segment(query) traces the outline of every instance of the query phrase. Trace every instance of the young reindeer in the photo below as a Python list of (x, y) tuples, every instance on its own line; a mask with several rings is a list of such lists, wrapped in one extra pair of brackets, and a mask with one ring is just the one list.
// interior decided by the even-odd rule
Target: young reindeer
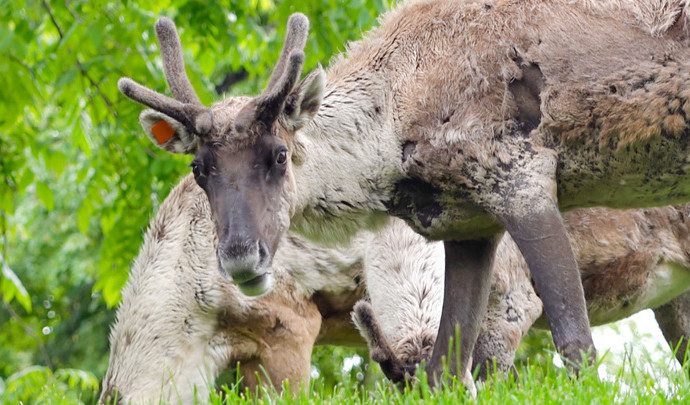
[(157, 30), (172, 99), (123, 77), (118, 84), (124, 95), (151, 108), (139, 117), (145, 130), (158, 145), (171, 152), (195, 154), (193, 170), (210, 203), (219, 238), (217, 254), (221, 271), (248, 293), (259, 294), (271, 289), (270, 262), (281, 235), (290, 227), (314, 240), (343, 240), (358, 229), (377, 226), (389, 214), (403, 218), (421, 235), (444, 241), (446, 263), (444, 301), (437, 344), (429, 362), (429, 371), (436, 374), (457, 324), (461, 331), (461, 358), (458, 366), (451, 358), (451, 368), (466, 371), (488, 300), (493, 254), (501, 231), (506, 228), (523, 254), (543, 302), (556, 348), (575, 364), (581, 360), (581, 350), (595, 356), (579, 273), (559, 210), (598, 205), (628, 207), (667, 204), (690, 199), (688, 155), (690, 147), (686, 117), (690, 109), (690, 73), (686, 67), (689, 54), (685, 1), (621, 0), (557, 2), (542, 0), (453, 1), (423, 0), (404, 3), (386, 15), (366, 39), (349, 47), (347, 57), (336, 61), (327, 74), (318, 68), (297, 84), (303, 62), (308, 20), (301, 14), (291, 16), (282, 52), (265, 92), (255, 98), (234, 97), (206, 107), (200, 103), (185, 74), (179, 39), (171, 20), (159, 19)]
[[(564, 214), (564, 220), (580, 269), (591, 325), (601, 325), (623, 319), (644, 309), (651, 308), (670, 347), (681, 365), (687, 361), (686, 347), (690, 336), (690, 203), (686, 205), (624, 211), (598, 208), (576, 210)], [(370, 300), (356, 303), (352, 317), (369, 345), (372, 359), (380, 363), (388, 378), (394, 381), (401, 381), (413, 375), (417, 364), (430, 358), (441, 315), (442, 283), (432, 283), (443, 275), (439, 267), (429, 267), (426, 274), (417, 274), (413, 266), (396, 267), (388, 265), (375, 272), (365, 272), (365, 283), (370, 294)], [(480, 367), (479, 378), (485, 378), (489, 366), (495, 362), (497, 369), (506, 372), (511, 370), (520, 340), (532, 325), (542, 329), (547, 326), (542, 313), (542, 304), (531, 282), (528, 267), (517, 246), (509, 235), (504, 235), (497, 248), (488, 308), (473, 354), (473, 368)], [(395, 246), (394, 241), (388, 238), (386, 246)], [(408, 255), (403, 261), (415, 256)]]
[(443, 247), (418, 236), (401, 220), (393, 220), (376, 233), (361, 231), (346, 245), (328, 248), (316, 245), (292, 233), (284, 237), (273, 261), (274, 290), (263, 297), (247, 297), (220, 274), (216, 254), (217, 237), (207, 197), (190, 175), (181, 181), (165, 200), (147, 232), (138, 257), (134, 261), (110, 337), (111, 349), (108, 369), (103, 381), (101, 402), (137, 403), (180, 402), (186, 404), (207, 400), (215, 379), (222, 371), (239, 363), (243, 384), (253, 392), (258, 386), (257, 372), (265, 386), (273, 384), (280, 391), (282, 381), (288, 380), (293, 389), (308, 382), (313, 344), (341, 344), (360, 347), (364, 343), (349, 320), (353, 304), (363, 298), (364, 288), (358, 281), (365, 272), (386, 273), (394, 270), (409, 274), (443, 274)]

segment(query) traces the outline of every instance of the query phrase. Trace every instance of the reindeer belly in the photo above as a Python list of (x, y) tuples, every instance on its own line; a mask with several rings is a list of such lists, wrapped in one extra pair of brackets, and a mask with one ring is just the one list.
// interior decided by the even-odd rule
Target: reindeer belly
[(461, 197), (453, 196), (443, 192), (424, 181), (416, 179), (405, 179), (396, 184), (393, 198), (386, 204), (391, 214), (403, 219), (418, 233), (431, 240), (456, 240), (473, 239), (491, 236), (501, 232), (502, 226), (484, 210)]
[(558, 201), (562, 210), (596, 206), (605, 206), (615, 208), (637, 208), (685, 203), (690, 200), (690, 132), (684, 132), (678, 139), (662, 133), (656, 139), (625, 146), (620, 151), (588, 145), (568, 152), (568, 157), (561, 160), (558, 171)]
[[(583, 274), (583, 283), (587, 304), (588, 315), (592, 326), (602, 325), (620, 320), (630, 316), (644, 309), (657, 307), (666, 303), (681, 294), (690, 289), (690, 269), (674, 263), (661, 263), (649, 271), (646, 271), (639, 275), (632, 275), (627, 278), (621, 278), (620, 274), (611, 276), (610, 272), (604, 271), (587, 276)], [(541, 316), (534, 326), (544, 329), (548, 327), (545, 317)]]
[(673, 263), (662, 263), (649, 273), (647, 279), (635, 290), (624, 292), (618, 292), (616, 284), (611, 284), (610, 293), (591, 297), (587, 302), (589, 317), (592, 325), (599, 325), (619, 320), (629, 316), (644, 309), (657, 307), (664, 304), (690, 288), (690, 270)]

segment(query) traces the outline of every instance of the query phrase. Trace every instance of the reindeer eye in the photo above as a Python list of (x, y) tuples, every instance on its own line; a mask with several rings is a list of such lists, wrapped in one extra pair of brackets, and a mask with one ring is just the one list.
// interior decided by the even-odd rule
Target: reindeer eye
[(191, 166), (194, 176), (195, 180), (200, 187), (203, 188), (206, 186), (207, 182), (207, 176), (201, 172), (201, 169), (199, 164), (195, 161), (193, 161), (190, 166)]
[(287, 151), (283, 149), (277, 153), (275, 161), (277, 164), (282, 165), (286, 163), (287, 159)]
[(192, 170), (193, 173), (195, 178), (198, 178), (200, 175), (201, 174), (199, 166), (197, 162), (192, 162), (190, 166), (191, 166)]

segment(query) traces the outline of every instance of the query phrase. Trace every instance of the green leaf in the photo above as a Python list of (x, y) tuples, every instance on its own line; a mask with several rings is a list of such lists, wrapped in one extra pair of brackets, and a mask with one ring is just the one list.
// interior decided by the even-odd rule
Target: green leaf
[(117, 218), (115, 214), (109, 213), (110, 214), (105, 214), (101, 216), (101, 228), (104, 234), (109, 234), (114, 227), (115, 227), (117, 222)]
[(0, 265), (2, 269), (2, 281), (0, 291), (3, 295), (5, 302), (10, 302), (12, 298), (16, 298), (18, 303), (28, 312), (32, 311), (31, 299), (26, 289), (20, 280), (5, 261), (3, 256), (0, 253)]
[(86, 198), (82, 204), (77, 213), (77, 222), (79, 230), (83, 234), (87, 234), (88, 229), (90, 224), (91, 215), (93, 211), (93, 207), (90, 199)]
[(98, 48), (102, 45), (104, 37), (103, 36), (103, 28), (102, 23), (98, 21), (94, 23), (89, 26), (85, 33), (85, 37), (89, 38), (94, 46)]
[(61, 90), (71, 84), (74, 80), (78, 71), (78, 67), (75, 65), (67, 70), (56, 79), (55, 84), (56, 87)]
[(58, 369), (54, 374), (57, 379), (67, 382), (70, 389), (92, 390), (93, 391), (97, 390), (99, 386), (99, 381), (93, 373), (83, 370), (71, 368), (65, 368), (61, 369)]
[(85, 154), (89, 158), (92, 154), (92, 141), (88, 134), (88, 131), (92, 130), (90, 123), (83, 119), (79, 118), (77, 121), (76, 125), (73, 126), (73, 130), (72, 134), (74, 142)]
[(35, 176), (33, 170), (29, 167), (25, 167), (23, 172), (19, 179), (18, 180), (17, 185), (18, 189), (20, 192), (26, 189), (29, 185), (33, 183)]
[(37, 182), (36, 185), (36, 192), (37, 196), (46, 208), (48, 211), (52, 211), (54, 207), (55, 203), (53, 194), (49, 187), (43, 182)]
[(53, 171), (55, 175), (60, 176), (63, 172), (67, 163), (65, 154), (56, 150), (52, 150), (47, 152), (44, 156), (47, 168)]
[(3, 185), (2, 189), (0, 189), (0, 210), (4, 211), (5, 213), (10, 214), (13, 212), (13, 193), (9, 186)]
[[(104, 276), (98, 280), (93, 289), (97, 291), (102, 291), (104, 301), (109, 308), (115, 307), (119, 303), (121, 296), (121, 290), (127, 280), (129, 275), (127, 270), (113, 267), (111, 271), (107, 272), (107, 276)], [(110, 267), (108, 262), (103, 265)]]

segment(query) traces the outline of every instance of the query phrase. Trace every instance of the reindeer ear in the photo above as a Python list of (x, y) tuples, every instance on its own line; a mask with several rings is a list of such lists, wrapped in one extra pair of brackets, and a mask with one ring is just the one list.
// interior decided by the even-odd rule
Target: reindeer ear
[(139, 117), (139, 121), (147, 135), (155, 145), (162, 149), (172, 153), (181, 154), (195, 154), (198, 144), (196, 137), (188, 132), (183, 124), (167, 115), (151, 109), (147, 109), (142, 111)]
[(294, 130), (300, 129), (310, 121), (318, 111), (322, 101), (325, 88), (325, 73), (320, 66), (308, 74), (292, 91), (288, 97), (281, 118), (282, 122), (286, 128)]

